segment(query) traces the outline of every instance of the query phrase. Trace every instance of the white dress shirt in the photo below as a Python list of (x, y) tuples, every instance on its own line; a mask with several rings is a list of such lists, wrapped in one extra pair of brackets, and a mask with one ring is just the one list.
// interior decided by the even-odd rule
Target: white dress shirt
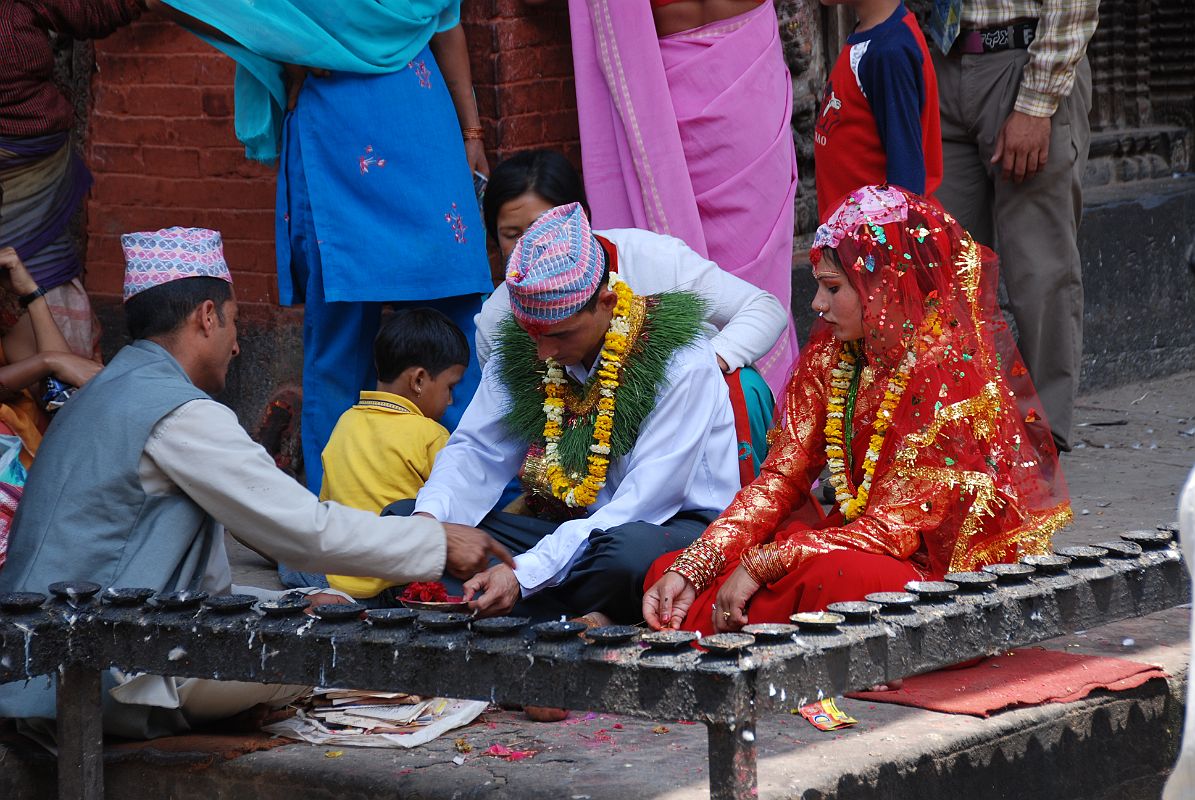
[[(725, 381), (718, 368), (710, 342), (701, 340), (674, 353), (654, 410), (645, 418), (633, 450), (610, 464), (606, 482), (586, 518), (566, 521), (529, 551), (515, 557), (517, 577), (525, 595), (560, 582), (583, 553), (591, 532), (637, 521), (660, 525), (683, 511), (722, 511), (740, 487), (734, 422)], [(502, 418), (510, 400), (497, 375), (497, 363), (491, 361), (484, 370), (481, 385), (444, 449), (439, 453), (429, 479), (416, 498), (416, 509), (443, 521), (476, 526), (494, 506), (510, 479), (516, 475), (529, 445), (512, 438)], [(567, 369), (571, 377), (583, 382), (591, 375), (580, 366)]]
[[(139, 476), (146, 493), (155, 495), (182, 492), (249, 545), (297, 569), (352, 575), (371, 575), (400, 583), (440, 579), (445, 565), (446, 541), (441, 524), (422, 518), (382, 517), (318, 498), (278, 468), (267, 452), (249, 437), (230, 408), (212, 400), (200, 399), (187, 402), (157, 422), (147, 441), (139, 465)], [(222, 536), (218, 536), (207, 566), (203, 589), (213, 593), (228, 592), (232, 579)]]
[[(719, 268), (717, 264), (702, 257), (677, 238), (638, 229), (616, 229), (595, 232), (615, 245), (618, 257), (618, 273), (635, 293), (648, 295), (677, 290), (692, 291), (708, 302), (704, 328), (716, 354), (733, 370), (752, 364), (770, 350), (786, 328), (789, 313), (773, 295)], [(500, 284), (486, 301), (475, 319), (477, 355), (482, 366), (489, 360), (499, 325), (510, 312), (509, 294), (505, 284)]]

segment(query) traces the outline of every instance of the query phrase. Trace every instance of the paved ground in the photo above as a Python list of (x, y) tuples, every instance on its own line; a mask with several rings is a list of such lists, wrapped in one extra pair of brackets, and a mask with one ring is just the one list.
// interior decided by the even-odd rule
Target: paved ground
[(1058, 540), (1067, 544), (1095, 541), (1115, 536), (1119, 530), (1146, 528), (1175, 521), (1179, 491), (1195, 463), (1195, 373), (1187, 372), (1160, 379), (1098, 392), (1080, 398), (1076, 414), (1078, 443), (1073, 451), (1063, 456), (1063, 468), (1069, 483), (1077, 523), (1061, 533)]

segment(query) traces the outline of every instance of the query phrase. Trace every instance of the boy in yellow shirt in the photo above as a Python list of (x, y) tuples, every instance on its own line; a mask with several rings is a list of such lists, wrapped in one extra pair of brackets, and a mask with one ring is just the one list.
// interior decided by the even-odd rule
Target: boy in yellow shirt
[[(376, 391), (362, 391), (358, 402), (340, 417), (323, 452), (323, 482), (319, 498), (378, 513), (392, 501), (414, 498), (429, 476), (436, 455), (446, 442), (449, 433), (438, 421), (452, 401), (452, 391), (462, 377), (470, 357), (469, 343), (460, 328), (441, 312), (427, 307), (399, 310), (383, 323), (373, 345), (378, 379)], [(329, 586), (364, 601), (395, 585), (378, 578), (327, 575)]]

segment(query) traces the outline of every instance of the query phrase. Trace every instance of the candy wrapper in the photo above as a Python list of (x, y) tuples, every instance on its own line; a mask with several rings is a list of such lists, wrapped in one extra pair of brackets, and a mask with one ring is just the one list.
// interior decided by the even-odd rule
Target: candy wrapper
[(842, 712), (837, 706), (833, 698), (828, 698), (802, 707), (796, 711), (812, 725), (822, 731), (830, 731), (857, 724), (857, 720)]

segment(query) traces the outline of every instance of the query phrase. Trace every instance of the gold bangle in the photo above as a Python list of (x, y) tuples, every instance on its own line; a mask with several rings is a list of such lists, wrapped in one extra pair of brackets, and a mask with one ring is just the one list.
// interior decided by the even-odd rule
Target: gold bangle
[(692, 583), (698, 592), (703, 591), (720, 573), (725, 559), (720, 551), (703, 539), (699, 538), (690, 545), (676, 560), (669, 569), (680, 574)]
[(480, 127), (466, 127), (462, 129), (462, 138), (467, 141), (470, 140), (484, 140), (484, 128)]
[(769, 583), (767, 576), (762, 573), (760, 566), (756, 562), (757, 558), (756, 551), (748, 550), (743, 553), (740, 558), (740, 564), (744, 569), (749, 577), (762, 587)]
[(740, 562), (750, 577), (762, 586), (769, 584), (783, 577), (788, 571), (775, 543), (768, 543), (744, 552), (741, 557)]

